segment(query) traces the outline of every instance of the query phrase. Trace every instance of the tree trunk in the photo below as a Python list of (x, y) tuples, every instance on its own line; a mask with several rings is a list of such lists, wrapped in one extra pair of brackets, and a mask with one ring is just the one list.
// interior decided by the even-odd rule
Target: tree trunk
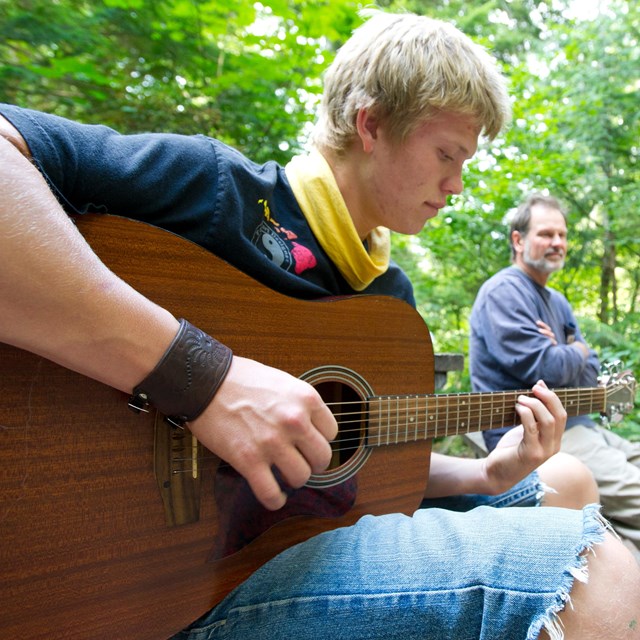
[(604, 220), (605, 233), (603, 240), (602, 270), (600, 292), (601, 303), (600, 305), (599, 318), (602, 323), (607, 324), (615, 323), (618, 319), (617, 296), (617, 285), (615, 272), (616, 262), (616, 248), (615, 237), (613, 233), (608, 227), (608, 218), (605, 213)]

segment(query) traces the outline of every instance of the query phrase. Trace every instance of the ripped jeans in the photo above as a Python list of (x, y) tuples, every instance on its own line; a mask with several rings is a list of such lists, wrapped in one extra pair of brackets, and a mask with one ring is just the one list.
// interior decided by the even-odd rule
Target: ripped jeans
[[(174, 640), (318, 640), (393, 640), (534, 640), (545, 626), (553, 638), (561, 638), (555, 614), (563, 608), (574, 579), (572, 574), (584, 564), (580, 553), (603, 539), (606, 526), (594, 504), (581, 511), (553, 508), (528, 508), (516, 505), (538, 506), (542, 489), (535, 473), (502, 496), (461, 496), (451, 499), (429, 501), (411, 517), (397, 514), (364, 517), (353, 526), (326, 532), (283, 552), (258, 570), (218, 605), (188, 629), (174, 636)], [(447, 509), (434, 507), (434, 503), (447, 504)], [(489, 504), (512, 507), (498, 508)]]

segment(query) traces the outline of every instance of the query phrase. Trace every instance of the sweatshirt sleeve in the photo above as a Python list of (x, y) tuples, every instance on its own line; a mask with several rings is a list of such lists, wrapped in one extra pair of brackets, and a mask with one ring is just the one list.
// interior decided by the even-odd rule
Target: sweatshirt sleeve
[(28, 145), (34, 163), (44, 176), (63, 207), (69, 213), (110, 213), (138, 219), (152, 223), (199, 242), (211, 223), (211, 213), (215, 206), (218, 189), (218, 172), (215, 149), (211, 139), (201, 136), (185, 136), (173, 134), (145, 134), (123, 135), (106, 126), (82, 124), (53, 115), (3, 104), (0, 111), (19, 131)]
[(593, 349), (589, 348), (581, 332), (580, 328), (569, 303), (564, 297), (557, 293), (556, 295), (561, 300), (560, 304), (564, 310), (565, 318), (565, 324), (574, 330), (573, 339), (577, 342), (582, 342), (589, 350), (589, 355), (581, 370), (572, 381), (572, 386), (581, 387), (593, 387), (597, 386), (601, 367), (599, 359), (596, 353)]

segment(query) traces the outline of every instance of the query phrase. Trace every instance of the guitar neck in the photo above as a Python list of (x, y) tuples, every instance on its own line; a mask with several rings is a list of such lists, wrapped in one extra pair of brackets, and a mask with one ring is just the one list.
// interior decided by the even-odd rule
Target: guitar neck
[[(532, 396), (532, 391), (517, 390), (481, 393), (378, 396), (369, 398), (369, 428), (368, 445), (380, 446), (486, 430), (519, 424), (519, 419), (515, 409), (519, 395)], [(604, 411), (606, 406), (606, 390), (600, 386), (586, 388), (562, 389), (555, 390), (569, 417)]]

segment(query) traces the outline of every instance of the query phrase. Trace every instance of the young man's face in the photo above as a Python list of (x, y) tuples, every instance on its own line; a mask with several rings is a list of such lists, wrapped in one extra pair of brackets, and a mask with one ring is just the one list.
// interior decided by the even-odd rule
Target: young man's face
[(524, 236), (520, 235), (515, 246), (516, 250), (516, 262), (521, 261), (524, 266), (541, 274), (548, 275), (563, 268), (567, 250), (567, 229), (565, 219), (561, 212), (544, 204), (540, 203), (531, 207), (531, 217), (528, 231)]
[(446, 205), (448, 196), (461, 193), (463, 188), (462, 173), (464, 162), (473, 156), (477, 149), (479, 129), (474, 118), (451, 113), (442, 113), (420, 126), (401, 143), (393, 142), (383, 125), (377, 127), (373, 141), (369, 179), (371, 187), (371, 211), (377, 213), (373, 226), (381, 225), (401, 233), (413, 234), (419, 232), (428, 220), (436, 216), (439, 210)]

